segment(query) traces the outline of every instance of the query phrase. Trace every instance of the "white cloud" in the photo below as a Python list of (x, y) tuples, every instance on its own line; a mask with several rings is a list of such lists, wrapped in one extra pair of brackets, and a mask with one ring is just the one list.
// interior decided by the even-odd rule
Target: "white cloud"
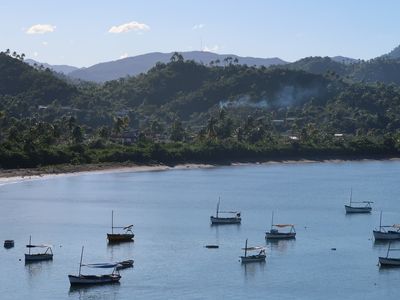
[(42, 44), (43, 46), (47, 46), (48, 44), (48, 42), (47, 41), (43, 41)]
[(33, 56), (36, 57), (38, 57), (39, 53), (35, 51), (34, 53), (33, 51)]
[(56, 28), (57, 27), (50, 24), (37, 24), (32, 26), (25, 32), (28, 34), (43, 34), (53, 32), (54, 32)]
[(123, 59), (128, 57), (128, 52), (127, 54), (126, 52), (122, 54), (119, 58), (119, 59)]
[(110, 33), (115, 33), (115, 34), (128, 32), (133, 31), (141, 32), (150, 30), (150, 28), (147, 24), (141, 23), (135, 22), (137, 21), (131, 21), (133, 22), (122, 24), (117, 26), (113, 26), (107, 31)]
[(205, 27), (205, 24), (197, 24), (192, 27), (193, 30), (197, 30), (201, 29)]
[(202, 50), (202, 51), (209, 52), (215, 52), (219, 50), (221, 48), (217, 45), (216, 45), (209, 47), (206, 45), (205, 45)]

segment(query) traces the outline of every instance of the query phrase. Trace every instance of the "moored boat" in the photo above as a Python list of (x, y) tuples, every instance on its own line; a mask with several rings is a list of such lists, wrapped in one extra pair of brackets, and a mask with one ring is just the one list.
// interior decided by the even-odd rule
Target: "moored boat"
[[(245, 246), (245, 247), (241, 249), (244, 250), (244, 256), (241, 256), (241, 262), (244, 263), (260, 262), (264, 262), (266, 258), (265, 249), (264, 247), (260, 246), (258, 246), (248, 247), (248, 239), (246, 239)], [(249, 250), (250, 251), (258, 251), (258, 254), (250, 255), (248, 255)]]
[(134, 261), (135, 260), (124, 260), (126, 261), (121, 261), (117, 263), (116, 269), (119, 270), (120, 270), (133, 267)]
[(382, 211), (380, 214), (380, 219), (379, 230), (373, 230), (373, 233), (375, 240), (385, 241), (386, 240), (400, 240), (400, 224), (387, 225), (383, 226), (382, 223)]
[[(265, 238), (268, 239), (274, 240), (287, 239), (294, 239), (296, 236), (296, 232), (293, 224), (274, 224), (274, 213), (272, 213), (272, 219), (270, 231), (266, 231)], [(278, 230), (284, 228), (289, 228), (289, 231), (284, 232)]]
[[(241, 213), (236, 211), (221, 211), (219, 210), (220, 202), (220, 197), (217, 204), (216, 214), (215, 216), (211, 216), (210, 219), (211, 220), (211, 224), (215, 225), (232, 224), (240, 224), (241, 222)], [(219, 215), (221, 214), (231, 214), (231, 216), (227, 217), (223, 217)]]
[[(132, 242), (134, 237), (134, 235), (132, 231), (133, 225), (129, 225), (124, 227), (120, 227), (114, 226), (113, 219), (113, 210), (112, 212), (112, 227), (111, 225), (112, 233), (107, 233), (107, 238), (109, 243), (115, 243), (128, 242)], [(121, 229), (125, 231), (124, 233), (114, 233), (114, 229)]]
[[(371, 213), (372, 209), (371, 205), (372, 201), (352, 201), (352, 191), (351, 189), (350, 201), (349, 205), (345, 205), (344, 204), (346, 213)], [(354, 204), (363, 204), (361, 205), (352, 205)]]
[(400, 258), (389, 257), (390, 252), (393, 251), (400, 251), (400, 249), (395, 249), (391, 248), (391, 243), (389, 243), (386, 257), (379, 257), (379, 263), (381, 267), (400, 267)]
[[(83, 255), (84, 247), (82, 247), (80, 262), (79, 267), (79, 271), (78, 275), (68, 275), (69, 280), (71, 285), (95, 285), (104, 284), (117, 283), (121, 279), (121, 275), (119, 273), (117, 269), (118, 263), (112, 264), (114, 263), (106, 263), (86, 264), (82, 264)], [(82, 275), (81, 270), (82, 266), (92, 268), (113, 268), (112, 274), (92, 275)]]
[[(25, 262), (34, 262), (52, 260), (53, 258), (52, 247), (53, 246), (44, 244), (34, 245), (31, 242), (31, 237), (30, 235), (29, 244), (25, 246), (28, 248), (28, 252), (25, 256)], [(46, 248), (45, 252), (39, 253), (31, 253), (31, 249), (33, 249), (34, 248)]]
[(5, 240), (4, 243), (4, 248), (9, 249), (13, 247), (14, 247), (14, 240)]

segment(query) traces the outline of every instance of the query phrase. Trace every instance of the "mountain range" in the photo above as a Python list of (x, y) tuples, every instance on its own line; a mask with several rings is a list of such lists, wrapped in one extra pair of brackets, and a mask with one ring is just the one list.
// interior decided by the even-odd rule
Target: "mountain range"
[[(349, 66), (360, 64), (362, 60), (342, 56), (324, 57), (307, 57), (294, 62), (285, 61), (277, 57), (271, 58), (244, 57), (231, 54), (220, 54), (203, 51), (191, 51), (187, 52), (179, 52), (185, 60), (190, 60), (207, 65), (214, 63), (220, 65), (226, 65), (225, 59), (229, 57), (233, 60), (237, 59), (237, 64), (252, 66), (263, 66), (267, 67), (274, 66), (284, 66), (291, 69), (298, 69), (317, 74), (322, 74), (328, 71), (333, 71), (341, 76), (351, 75), (349, 70), (354, 70)], [(24, 60), (31, 65), (37, 64), (61, 74), (66, 75), (73, 80), (77, 80), (90, 81), (100, 83), (121, 78), (128, 76), (134, 76), (141, 73), (145, 73), (157, 64), (158, 62), (165, 63), (169, 62), (173, 53), (152, 52), (150, 53), (124, 58), (113, 61), (99, 63), (89, 67), (80, 68), (67, 65), (52, 65), (35, 61), (31, 59)], [(387, 58), (395, 60), (400, 58), (400, 45), (390, 52), (377, 58)]]

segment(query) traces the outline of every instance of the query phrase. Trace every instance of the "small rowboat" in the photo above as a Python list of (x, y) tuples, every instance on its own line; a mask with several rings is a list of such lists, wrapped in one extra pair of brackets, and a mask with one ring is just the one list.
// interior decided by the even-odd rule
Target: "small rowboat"
[[(121, 279), (121, 275), (119, 273), (117, 269), (118, 263), (114, 264), (110, 263), (83, 264), (82, 263), (84, 247), (82, 247), (80, 263), (79, 268), (79, 275), (68, 275), (69, 280), (71, 285), (97, 285), (104, 284), (117, 283)], [(81, 270), (82, 266), (92, 268), (113, 268), (113, 272), (111, 274), (93, 275), (85, 275), (81, 274)]]
[(118, 270), (120, 270), (133, 267), (134, 261), (135, 260), (127, 260), (119, 262), (118, 261), (116, 268)]
[[(345, 206), (345, 210), (347, 214), (356, 213), (371, 213), (372, 209), (371, 205), (372, 201), (357, 201), (359, 202), (352, 201), (352, 191), (351, 189), (350, 201), (349, 205), (343, 205)], [(353, 206), (354, 203), (362, 204), (364, 205)]]
[(391, 243), (389, 243), (389, 244), (386, 257), (379, 257), (379, 263), (381, 267), (400, 267), (400, 258), (397, 258), (389, 257), (389, 253), (392, 251), (400, 251), (400, 249), (392, 249), (391, 247)]
[(219, 245), (206, 245), (205, 248), (211, 249), (215, 249), (219, 248)]
[(373, 230), (373, 233), (375, 240), (385, 241), (394, 240), (400, 240), (400, 224), (397, 224), (382, 226), (382, 212), (381, 210), (380, 217), (380, 221), (379, 230)]
[(14, 240), (5, 240), (4, 243), (4, 248), (9, 249), (14, 247)]
[[(42, 261), (52, 260), (53, 258), (52, 247), (53, 246), (44, 244), (36, 245), (32, 245), (31, 240), (31, 235), (30, 237), (28, 246), (27, 244), (26, 246), (29, 250), (28, 254), (25, 254), (25, 263)], [(34, 248), (46, 248), (45, 252), (41, 253), (31, 253), (31, 249), (33, 249)]]
[[(233, 224), (240, 224), (241, 222), (241, 213), (236, 211), (221, 211), (219, 210), (220, 202), (220, 197), (217, 204), (216, 216), (211, 216), (210, 219), (212, 225), (216, 225)], [(231, 216), (225, 217), (221, 217), (220, 214), (231, 214)]]
[[(132, 229), (133, 225), (129, 225), (124, 227), (118, 227), (114, 226), (113, 219), (113, 210), (112, 212), (112, 225), (111, 230), (112, 228), (112, 233), (108, 233), (107, 236), (108, 242), (110, 243), (114, 243), (131, 242), (133, 241), (134, 235), (132, 231)], [(119, 228), (125, 230), (125, 232), (123, 233), (114, 233), (114, 229), (117, 228)]]
[[(274, 213), (272, 213), (272, 219), (270, 231), (267, 231), (265, 237), (268, 240), (276, 240), (291, 239), (295, 239), (296, 235), (296, 232), (293, 224), (274, 224)], [(290, 228), (289, 231), (285, 232), (279, 231), (278, 229), (285, 228)]]
[[(248, 247), (247, 245), (248, 241), (246, 238), (245, 248), (242, 248), (245, 252), (244, 256), (241, 256), (241, 262), (244, 263), (260, 262), (264, 262), (266, 258), (265, 249), (265, 248), (260, 246), (252, 247)], [(259, 253), (254, 255), (247, 255), (248, 250), (249, 251), (259, 251)]]

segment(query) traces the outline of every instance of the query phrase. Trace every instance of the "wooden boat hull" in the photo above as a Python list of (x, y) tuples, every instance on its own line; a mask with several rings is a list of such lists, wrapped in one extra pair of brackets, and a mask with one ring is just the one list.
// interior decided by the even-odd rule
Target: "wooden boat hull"
[(345, 205), (346, 214), (347, 213), (371, 213), (372, 209), (371, 207), (355, 207), (347, 205)]
[(374, 230), (373, 233), (375, 240), (400, 240), (400, 232), (390, 231), (385, 232)]
[(393, 258), (383, 257), (379, 257), (379, 262), (381, 266), (385, 266), (400, 267), (400, 258)]
[(241, 262), (244, 263), (260, 262), (264, 262), (266, 259), (266, 255), (253, 255), (249, 256), (241, 256)]
[(110, 243), (131, 242), (132, 240), (133, 242), (134, 234), (107, 234), (107, 238)]
[(278, 240), (287, 239), (295, 239), (296, 235), (296, 233), (295, 232), (287, 233), (282, 233), (280, 232), (276, 233), (266, 232), (266, 234), (265, 238), (268, 239)]
[(52, 260), (53, 258), (53, 254), (49, 254), (47, 253), (45, 254), (25, 254), (25, 262), (30, 262), (43, 261)]
[(71, 285), (90, 285), (103, 284), (118, 283), (121, 278), (121, 276), (117, 274), (111, 274), (107, 275), (79, 275), (81, 276), (68, 275), (69, 280)]
[(216, 217), (210, 216), (211, 224), (240, 224), (241, 222), (241, 217)]

